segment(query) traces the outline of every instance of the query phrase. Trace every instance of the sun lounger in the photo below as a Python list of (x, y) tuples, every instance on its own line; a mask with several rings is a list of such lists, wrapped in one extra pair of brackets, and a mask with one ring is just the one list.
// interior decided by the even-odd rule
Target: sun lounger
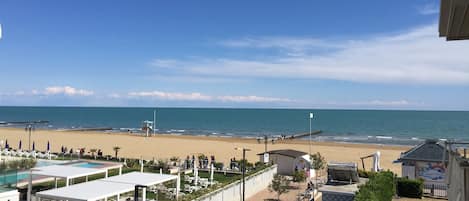
[(184, 192), (191, 193), (193, 192), (193, 188), (190, 188), (192, 187), (188, 184), (185, 184), (184, 187)]

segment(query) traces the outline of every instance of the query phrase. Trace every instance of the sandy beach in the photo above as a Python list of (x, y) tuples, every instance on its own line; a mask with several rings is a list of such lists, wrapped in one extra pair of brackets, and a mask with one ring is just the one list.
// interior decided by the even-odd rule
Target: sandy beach
[[(197, 154), (214, 155), (218, 161), (229, 162), (230, 158), (235, 157), (238, 159), (242, 157), (242, 153), (234, 149), (237, 147), (243, 147), (251, 149), (247, 154), (248, 160), (254, 162), (260, 159), (257, 154), (264, 151), (264, 143), (259, 144), (256, 139), (197, 136), (160, 134), (149, 138), (124, 133), (120, 134), (113, 133), (93, 132), (76, 132), (45, 130), (37, 130), (32, 133), (31, 141), (35, 141), (37, 150), (45, 150), (48, 140), (51, 144), (51, 148), (53, 152), (59, 152), (62, 145), (71, 148), (75, 149), (84, 147), (88, 151), (93, 148), (101, 149), (105, 155), (114, 155), (112, 147), (117, 146), (122, 147), (118, 156), (125, 157), (151, 159), (166, 159), (176, 155), (182, 159), (189, 155)], [(360, 144), (351, 144), (327, 142), (312, 142), (312, 152), (320, 152), (328, 161), (351, 162), (356, 162), (361, 167), (360, 157), (371, 154), (379, 150), (382, 156), (381, 163), (382, 168), (391, 170), (399, 175), (401, 174), (400, 165), (391, 163), (397, 159), (401, 152), (410, 148), (403, 146)], [(8, 128), (0, 128), (0, 139), (7, 140), (11, 148), (17, 148), (19, 140), (22, 140), (23, 149), (27, 148), (28, 144), (28, 133), (24, 129)], [(279, 149), (294, 149), (308, 152), (309, 147), (308, 141), (300, 140), (286, 140), (268, 144), (268, 150)], [(371, 168), (371, 159), (366, 160), (366, 168)]]

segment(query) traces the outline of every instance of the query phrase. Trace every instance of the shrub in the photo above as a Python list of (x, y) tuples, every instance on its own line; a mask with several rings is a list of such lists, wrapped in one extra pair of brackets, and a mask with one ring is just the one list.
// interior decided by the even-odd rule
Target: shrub
[(320, 152), (315, 153), (317, 154), (313, 154), (309, 157), (312, 159), (312, 168), (316, 170), (320, 170), (325, 168), (326, 164), (326, 160), (325, 159), (320, 153)]
[(216, 162), (214, 165), (215, 169), (220, 170), (222, 170), (224, 166), (225, 165), (221, 162)]
[(423, 194), (423, 179), (413, 180), (405, 178), (399, 178), (397, 181), (397, 191), (399, 196), (413, 198), (422, 198)]
[(286, 177), (281, 175), (275, 174), (273, 179), (270, 185), (269, 186), (269, 191), (278, 193), (277, 194), (277, 200), (279, 201), (280, 199), (280, 195), (288, 192), (289, 184), (290, 183), (288, 179), (286, 179)]
[(295, 171), (293, 175), (293, 181), (296, 182), (304, 182), (306, 179), (306, 175), (305, 171), (301, 170), (297, 171)]
[(364, 170), (358, 170), (359, 177), (365, 178), (369, 178), (375, 175), (377, 173), (375, 172), (368, 171)]
[(394, 194), (395, 187), (394, 180), (394, 175), (391, 171), (381, 172), (377, 173), (370, 177), (368, 182), (363, 185), (359, 186), (359, 190), (356, 194), (354, 201), (391, 201)]

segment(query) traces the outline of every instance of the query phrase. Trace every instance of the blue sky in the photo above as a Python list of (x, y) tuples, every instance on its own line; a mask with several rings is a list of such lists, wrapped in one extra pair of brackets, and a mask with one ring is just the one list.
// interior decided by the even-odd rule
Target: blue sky
[(120, 106), (181, 107), (263, 107), (381, 109), (469, 110), (469, 41), (447, 42), (438, 36), (438, 0), (357, 1), (232, 1), (44, 1), (1, 1), (0, 6), (0, 23), (3, 27), (0, 42), (0, 105)]

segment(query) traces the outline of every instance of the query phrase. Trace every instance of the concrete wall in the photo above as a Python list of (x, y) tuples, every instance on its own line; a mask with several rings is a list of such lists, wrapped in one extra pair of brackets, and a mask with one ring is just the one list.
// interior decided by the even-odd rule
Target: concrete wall
[(11, 190), (13, 191), (1, 192), (0, 195), (0, 201), (19, 201), (19, 192), (16, 190)]
[[(277, 166), (275, 165), (262, 171), (257, 173), (256, 175), (252, 175), (246, 178), (246, 182), (245, 184), (246, 190), (245, 195), (246, 199), (262, 190), (266, 189), (273, 179), (273, 177), (277, 172)], [(193, 201), (240, 201), (242, 194), (242, 184), (241, 180), (231, 184), (223, 188), (210, 193)]]

